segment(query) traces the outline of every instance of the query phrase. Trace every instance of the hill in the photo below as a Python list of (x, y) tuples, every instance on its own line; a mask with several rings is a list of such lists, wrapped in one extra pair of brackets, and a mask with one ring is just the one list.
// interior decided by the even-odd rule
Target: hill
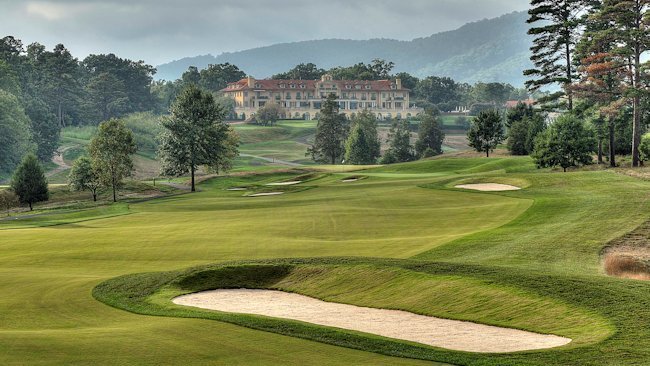
[(527, 16), (526, 12), (514, 12), (500, 17), (467, 24), (458, 29), (408, 41), (385, 39), (357, 40), (329, 39), (279, 44), (237, 52), (222, 54), (218, 56), (206, 55), (186, 58), (158, 66), (157, 78), (171, 80), (176, 79), (190, 66), (204, 68), (210, 64), (229, 62), (237, 65), (246, 72), (258, 78), (264, 78), (287, 70), (300, 63), (312, 62), (323, 68), (351, 65), (360, 62), (369, 62), (373, 59), (380, 58), (396, 62), (395, 72), (408, 72), (419, 77), (425, 77), (430, 75), (447, 76), (463, 82), (492, 81), (507, 82), (517, 86), (523, 86), (524, 80), (522, 71), (530, 66), (529, 57), (530, 37), (526, 34), (528, 27), (526, 23)]

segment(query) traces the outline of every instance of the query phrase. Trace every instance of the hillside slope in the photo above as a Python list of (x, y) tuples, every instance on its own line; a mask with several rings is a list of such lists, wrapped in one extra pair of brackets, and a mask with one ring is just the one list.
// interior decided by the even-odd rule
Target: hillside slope
[(458, 29), (408, 41), (400, 41), (387, 39), (355, 40), (330, 39), (279, 44), (232, 53), (225, 53), (216, 57), (209, 55), (186, 58), (158, 66), (158, 78), (170, 80), (178, 78), (189, 66), (205, 67), (209, 64), (228, 62), (236, 64), (244, 71), (258, 78), (264, 78), (289, 69), (297, 64), (311, 62), (323, 68), (351, 65), (360, 62), (369, 62), (377, 57), (396, 62), (395, 72), (405, 71), (424, 78), (429, 75), (448, 76), (462, 82), (493, 81), (507, 82), (517, 86), (523, 85), (524, 79), (522, 71), (530, 66), (528, 56), (531, 38), (526, 34), (528, 27), (526, 23), (527, 14), (523, 12), (515, 12), (500, 17), (467, 24)]

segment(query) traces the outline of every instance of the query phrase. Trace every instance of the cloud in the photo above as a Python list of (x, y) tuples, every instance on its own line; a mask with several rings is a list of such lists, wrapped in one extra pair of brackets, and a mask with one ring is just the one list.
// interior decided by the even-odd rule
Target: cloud
[(149, 0), (57, 0), (23, 1), (0, 0), (0, 34), (11, 34), (23, 39), (26, 43), (38, 41), (50, 47), (57, 43), (63, 43), (71, 49), (75, 55), (82, 57), (90, 53), (115, 53), (122, 56), (146, 61), (155, 64), (186, 56), (240, 50), (274, 43), (327, 38), (365, 39), (372, 38), (391, 38), (407, 40), (459, 27), (464, 23), (528, 8), (526, 0), (339, 0), (317, 1), (295, 0)]

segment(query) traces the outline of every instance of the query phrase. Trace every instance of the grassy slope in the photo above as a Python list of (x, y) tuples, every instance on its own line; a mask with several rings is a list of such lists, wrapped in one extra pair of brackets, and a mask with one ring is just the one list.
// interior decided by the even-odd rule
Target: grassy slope
[[(497, 311), (483, 313), (472, 306), (501, 291), (523, 291), (534, 306), (558, 302), (589, 309), (615, 323), (618, 331), (610, 342), (589, 352), (611, 352), (611, 360), (643, 357), (649, 335), (631, 320), (647, 320), (648, 314), (629, 310), (628, 302), (647, 302), (647, 285), (605, 278), (599, 272), (597, 254), (608, 238), (630, 230), (648, 214), (648, 207), (630, 198), (631, 192), (648, 192), (649, 183), (605, 172), (559, 173), (533, 172), (527, 159), (441, 159), (361, 172), (370, 178), (349, 185), (339, 181), (350, 174), (339, 173), (307, 183), (312, 189), (270, 198), (243, 198), (241, 192), (225, 192), (223, 188), (245, 184), (261, 184), (287, 179), (287, 175), (209, 180), (201, 193), (131, 205), (129, 215), (47, 228), (0, 230), (0, 257), (2, 268), (0, 311), (7, 320), (0, 328), (0, 346), (17, 351), (0, 355), (4, 362), (26, 362), (42, 359), (62, 363), (94, 359), (97, 363), (124, 362), (201, 362), (212, 361), (270, 364), (277, 363), (308, 363), (316, 358), (333, 363), (395, 363), (377, 355), (243, 329), (222, 323), (188, 319), (147, 318), (121, 312), (95, 302), (89, 294), (93, 286), (109, 277), (136, 272), (170, 270), (206, 263), (245, 259), (328, 256), (410, 257), (454, 263), (425, 269), (429, 274), (452, 276), (457, 287), (431, 279), (429, 286), (448, 292), (453, 311), (443, 315), (444, 306), (428, 310), (433, 314), (496, 323), (509, 319), (510, 305), (521, 304), (522, 298), (504, 296)], [(396, 294), (411, 290), (419, 275), (408, 275), (381, 289), (381, 285), (355, 301), (404, 307), (419, 306)], [(354, 276), (364, 283), (374, 274), (351, 272), (333, 274), (329, 288), (342, 290), (337, 295), (314, 282), (291, 285), (285, 288), (343, 301)], [(467, 193), (451, 189), (456, 181), (520, 182), (529, 186), (526, 190), (504, 194)], [(574, 333), (593, 334), (593, 327), (576, 325)], [(107, 348), (124, 350), (116, 356), (107, 354)], [(456, 291), (467, 286), (475, 286), (471, 293)], [(611, 300), (614, 294), (621, 294), (621, 304)], [(524, 313), (515, 309), (512, 321)], [(458, 302), (453, 300), (454, 294), (464, 294)], [(597, 358), (580, 362), (598, 364)], [(481, 267), (465, 266), (469, 261)]]

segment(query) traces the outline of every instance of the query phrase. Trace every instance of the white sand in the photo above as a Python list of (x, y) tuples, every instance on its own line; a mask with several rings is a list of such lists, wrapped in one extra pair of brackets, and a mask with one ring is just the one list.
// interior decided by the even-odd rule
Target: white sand
[(275, 196), (284, 194), (284, 192), (269, 192), (267, 193), (261, 193), (249, 195), (246, 197), (260, 197), (271, 196)]
[(355, 178), (351, 179), (347, 179), (341, 181), (344, 183), (348, 183), (355, 182), (359, 180), (358, 178)]
[(242, 289), (238, 290), (215, 290), (181, 296), (173, 299), (174, 304), (233, 313), (254, 314), (301, 321), (315, 324), (352, 330), (454, 350), (471, 352), (492, 353), (510, 352), (558, 347), (569, 343), (572, 339), (551, 335), (546, 335), (506, 328), (484, 325), (468, 322), (442, 319), (414, 314), (409, 312), (361, 307), (343, 304), (326, 302), (305, 296), (278, 291)]
[(296, 185), (302, 183), (301, 181), (290, 181), (288, 182), (283, 182), (273, 183), (265, 184), (268, 186), (287, 186)]
[(228, 191), (245, 191), (248, 189), (246, 188), (240, 187), (238, 188), (230, 188), (226, 190)]
[(456, 188), (472, 190), (488, 192), (511, 191), (521, 190), (521, 188), (515, 186), (502, 184), (492, 183), (485, 183), (481, 184), (470, 184), (458, 185), (454, 187)]

